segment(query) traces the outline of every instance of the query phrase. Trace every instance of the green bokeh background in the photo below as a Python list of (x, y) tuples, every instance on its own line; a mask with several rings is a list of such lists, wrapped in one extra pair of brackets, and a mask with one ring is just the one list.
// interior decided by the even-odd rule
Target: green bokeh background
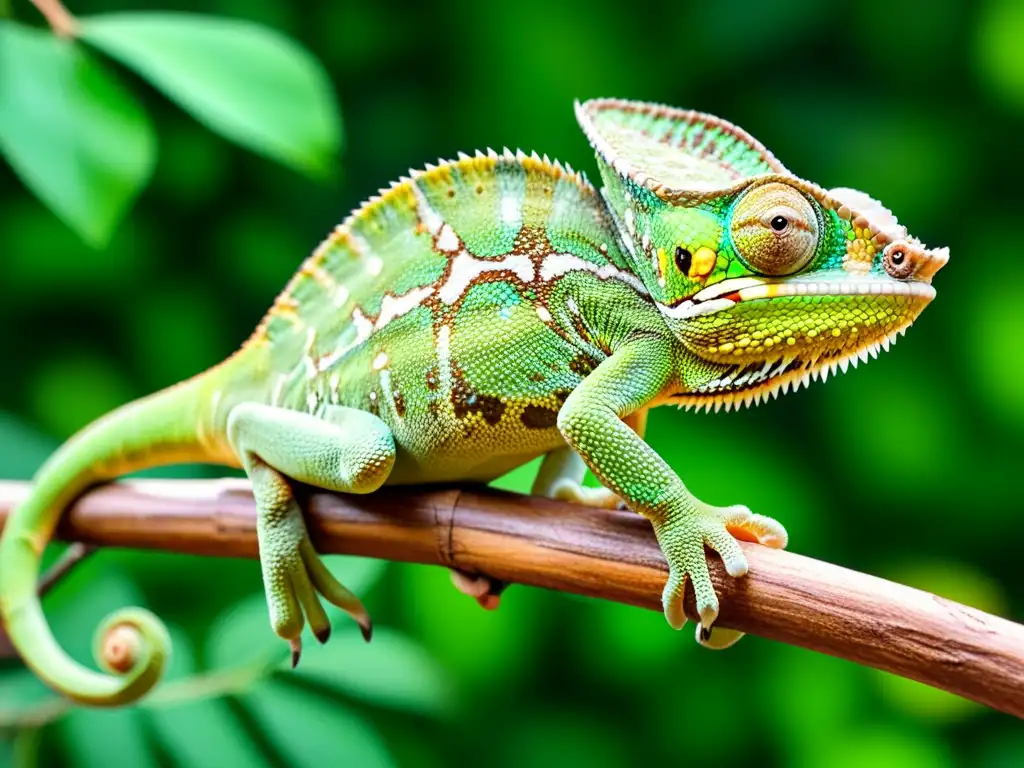
[[(156, 121), (161, 153), (153, 180), (106, 250), (91, 251), (26, 191), (6, 165), (0, 168), (0, 477), (26, 479), (53, 446), (105, 410), (206, 368), (238, 347), (304, 256), (351, 208), (412, 166), (487, 146), (538, 150), (597, 176), (590, 151), (573, 118), (572, 99), (606, 95), (651, 100), (713, 112), (750, 130), (795, 172), (825, 186), (853, 186), (878, 197), (925, 243), (950, 246), (951, 262), (936, 279), (938, 298), (891, 353), (861, 369), (754, 410), (714, 415), (654, 412), (648, 438), (705, 501), (743, 504), (786, 523), (797, 552), (920, 587), (1016, 620), (1024, 620), (1019, 548), (1020, 466), (1024, 437), (1024, 317), (1014, 277), (1020, 258), (1024, 105), (1024, 5), (1016, 0), (935, 3), (928, 0), (631, 3), (593, 2), (577, 7), (538, 0), (483, 5), (266, 0), (146, 3), (82, 0), (69, 4), (76, 14), (149, 7), (209, 12), (261, 21), (296, 38), (325, 64), (338, 92), (347, 139), (341, 170), (333, 184), (318, 184), (229, 144), (204, 129), (137, 79), (119, 71)], [(383, 706), (350, 693), (324, 693), (312, 677), (299, 691), (283, 736), (327, 755), (320, 765), (347, 765), (346, 726), (363, 730), (401, 767), (461, 764), (621, 766), (642, 763), (807, 766), (1024, 766), (1024, 729), (1016, 720), (892, 676), (754, 637), (719, 655), (695, 647), (690, 630), (674, 634), (657, 613), (524, 588), (510, 588), (500, 611), (489, 615), (452, 589), (442, 569), (393, 565), (362, 595), (380, 625), (393, 629), (405, 663), (414, 657), (427, 706)], [(46, 608), (83, 659), (94, 623), (111, 607), (143, 599), (175, 627), (183, 647), (209, 647), (212, 625), (260, 590), (257, 564), (127, 552), (103, 552), (56, 589)], [(98, 765), (118, 754), (126, 764), (198, 764), (170, 748), (162, 726), (187, 733), (206, 717), (187, 706), (174, 719), (103, 713), (67, 719), (36, 734), (44, 765)], [(264, 732), (259, 695), (240, 692), (221, 713), (238, 732), (249, 764), (307, 764)], [(7, 679), (19, 674), (13, 662), (0, 662), (0, 710)], [(330, 663), (360, 667), (362, 650), (354, 647)], [(503, 486), (525, 491), (531, 477), (526, 470), (504, 480)], [(19, 19), (38, 23), (29, 4), (14, 2)], [(0, 766), (14, 754), (0, 729)]]

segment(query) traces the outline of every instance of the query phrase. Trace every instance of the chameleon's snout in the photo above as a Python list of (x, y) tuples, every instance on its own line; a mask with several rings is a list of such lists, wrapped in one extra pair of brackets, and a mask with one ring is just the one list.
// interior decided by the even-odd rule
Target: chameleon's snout
[(938, 270), (948, 262), (950, 252), (947, 247), (928, 249), (916, 241), (901, 240), (888, 244), (883, 253), (882, 261), (884, 269), (891, 277), (901, 280), (911, 280), (928, 283)]

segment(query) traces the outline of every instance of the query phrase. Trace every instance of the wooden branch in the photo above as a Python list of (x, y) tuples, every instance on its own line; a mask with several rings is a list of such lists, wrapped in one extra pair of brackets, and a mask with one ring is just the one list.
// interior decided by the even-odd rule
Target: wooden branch
[[(387, 489), (365, 497), (312, 493), (308, 507), (311, 532), (320, 551), (448, 566), (506, 581), (606, 599), (658, 611), (667, 569), (648, 522), (633, 513), (598, 511), (552, 501), (482, 489)], [(1024, 626), (982, 612), (918, 590), (792, 553), (744, 543), (751, 572), (743, 579), (727, 578), (717, 557), (711, 558), (713, 580), (722, 602), (720, 625), (835, 656), (911, 678), (1024, 718)], [(92, 545), (142, 548), (216, 556), (257, 557), (254, 502), (245, 481), (148, 481), (120, 482), (89, 493), (68, 512), (58, 531), (60, 538)], [(24, 483), (0, 483), (0, 522), (28, 489)], [(685, 608), (695, 618), (691, 592)]]

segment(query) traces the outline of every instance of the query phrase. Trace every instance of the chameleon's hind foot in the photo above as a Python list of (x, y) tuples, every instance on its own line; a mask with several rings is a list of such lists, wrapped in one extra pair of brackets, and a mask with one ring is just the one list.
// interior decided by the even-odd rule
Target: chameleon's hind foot
[(291, 649), (293, 666), (298, 664), (301, 654), (301, 635), (304, 624), (308, 623), (313, 634), (320, 643), (326, 643), (332, 633), (330, 620), (321, 602), (321, 597), (345, 611), (357, 622), (365, 639), (369, 642), (372, 632), (372, 621), (361, 601), (337, 581), (320, 559), (306, 533), (305, 526), (297, 506), (292, 499), (286, 512), (280, 519), (261, 519), (260, 534), (262, 568), (272, 628), (278, 636), (288, 641)]
[(619, 496), (609, 489), (604, 487), (589, 487), (570, 479), (560, 479), (550, 490), (549, 496), (554, 499), (596, 508), (609, 509), (627, 509), (625, 503)]
[(273, 630), (291, 645), (293, 664), (297, 664), (301, 655), (301, 632), (307, 620), (318, 641), (327, 642), (332, 627), (321, 602), (321, 597), (348, 613), (359, 625), (365, 639), (369, 642), (372, 630), (371, 620), (361, 601), (334, 578), (315, 551), (291, 486), (292, 480), (339, 492), (368, 493), (383, 484), (393, 465), (395, 454), (394, 438), (386, 425), (374, 415), (355, 409), (331, 406), (319, 417), (255, 403), (243, 403), (232, 410), (228, 422), (228, 436), (251, 481), (258, 513), (258, 532), (261, 566)]
[(716, 507), (693, 500), (687, 509), (654, 522), (654, 529), (670, 569), (669, 577), (663, 593), (663, 606), (668, 623), (678, 630), (685, 624), (686, 618), (683, 608), (683, 599), (687, 580), (692, 582), (700, 621), (697, 628), (697, 641), (706, 647), (720, 649), (734, 644), (744, 633), (727, 629), (712, 630), (719, 611), (719, 602), (712, 583), (704, 549), (705, 545), (719, 554), (728, 575), (738, 577), (745, 575), (748, 569), (747, 560), (736, 539), (752, 541), (779, 548), (786, 546), (788, 536), (783, 526), (773, 519), (752, 513), (743, 505)]
[(508, 586), (508, 583), (480, 574), (472, 574), (455, 569), (450, 569), (450, 574), (453, 585), (461, 592), (475, 599), (481, 607), (487, 610), (495, 610), (499, 607), (501, 595)]
[(604, 486), (596, 487), (584, 486), (582, 482), (586, 472), (586, 466), (581, 457), (566, 445), (547, 454), (533, 483), (532, 494), (591, 507), (609, 509), (622, 509), (627, 508), (620, 496)]

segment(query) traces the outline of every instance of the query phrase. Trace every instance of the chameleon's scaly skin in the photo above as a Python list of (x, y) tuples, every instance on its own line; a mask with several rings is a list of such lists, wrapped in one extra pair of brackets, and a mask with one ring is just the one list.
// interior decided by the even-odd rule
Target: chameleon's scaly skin
[[(701, 618), (697, 639), (722, 648), (740, 635), (728, 629), (708, 635), (719, 610), (704, 554), (705, 543), (721, 555), (728, 573), (739, 577), (748, 566), (736, 538), (785, 547), (783, 526), (742, 506), (712, 507), (693, 497), (675, 472), (642, 440), (648, 408), (668, 403), (716, 408), (750, 404), (866, 358), (911, 323), (935, 294), (929, 281), (949, 256), (945, 249), (926, 250), (877, 201), (851, 189), (825, 191), (792, 175), (752, 137), (714, 117), (650, 105), (606, 100), (577, 105), (577, 116), (596, 151), (605, 189), (597, 193), (580, 175), (534, 155), (488, 152), (412, 173), (357, 210), (306, 261), (243, 348), (224, 363), (191, 380), (116, 411), (75, 436), (39, 471), (32, 495), (13, 515), (0, 542), (0, 611), (12, 640), (28, 664), (51, 686), (83, 704), (114, 705), (134, 701), (157, 682), (170, 646), (157, 618), (138, 609), (115, 615), (103, 627), (134, 627), (135, 664), (124, 678), (92, 672), (69, 659), (54, 641), (34, 593), (40, 555), (67, 503), (91, 484), (151, 465), (199, 460), (246, 468), (256, 497), (261, 561), (272, 625), (298, 655), (304, 622), (325, 642), (330, 628), (317, 594), (351, 613), (369, 638), (370, 620), (359, 600), (334, 580), (313, 552), (291, 482), (363, 494), (388, 484), (490, 479), (545, 453), (534, 492), (604, 508), (623, 503), (650, 519), (671, 570), (663, 600), (669, 624), (683, 626), (683, 585), (692, 581)], [(487, 585), (460, 573), (459, 587), (493, 608)], [(603, 482), (599, 490), (580, 485), (587, 466)]]

